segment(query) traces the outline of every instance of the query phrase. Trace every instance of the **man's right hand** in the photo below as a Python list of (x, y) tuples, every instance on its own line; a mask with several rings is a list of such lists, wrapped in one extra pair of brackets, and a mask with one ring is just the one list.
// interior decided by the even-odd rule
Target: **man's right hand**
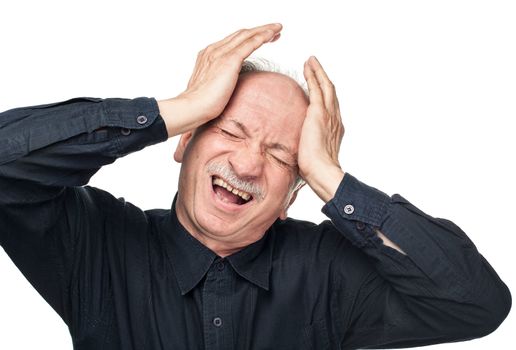
[(229, 100), (235, 88), (243, 61), (253, 52), (265, 43), (274, 41), (279, 38), (282, 27), (278, 22), (249, 29), (242, 29), (211, 45), (200, 51), (191, 77), (185, 91), (176, 97), (158, 101), (160, 113), (165, 122), (169, 137), (177, 135), (193, 129), (217, 117), (221, 114)]

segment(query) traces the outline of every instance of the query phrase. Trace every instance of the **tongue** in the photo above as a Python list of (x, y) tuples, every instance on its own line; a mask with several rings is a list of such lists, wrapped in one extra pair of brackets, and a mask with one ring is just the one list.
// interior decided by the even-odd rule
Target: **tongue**
[(236, 204), (241, 204), (240, 199), (242, 198), (220, 186), (214, 185), (214, 190), (218, 196), (227, 202), (233, 203)]

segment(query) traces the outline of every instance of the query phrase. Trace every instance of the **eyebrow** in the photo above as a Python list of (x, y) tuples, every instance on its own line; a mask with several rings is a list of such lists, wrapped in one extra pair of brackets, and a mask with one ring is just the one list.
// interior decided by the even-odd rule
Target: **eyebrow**
[[(287, 153), (295, 159), (297, 159), (297, 154), (293, 152), (292, 151), (289, 147), (285, 145), (280, 143), (275, 142), (273, 143), (266, 144), (268, 148), (273, 149), (280, 150)], [(239, 128), (247, 137), (250, 137), (250, 134), (248, 130), (245, 125), (238, 121), (233, 119), (229, 119), (228, 121), (232, 122), (235, 126)]]

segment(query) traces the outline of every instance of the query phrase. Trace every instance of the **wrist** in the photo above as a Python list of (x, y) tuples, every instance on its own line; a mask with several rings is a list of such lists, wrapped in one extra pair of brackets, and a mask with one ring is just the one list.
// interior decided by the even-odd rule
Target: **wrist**
[(175, 96), (177, 97), (157, 101), (160, 113), (165, 123), (169, 139), (170, 138), (198, 127), (210, 119), (200, 114), (202, 113), (196, 111), (196, 106), (190, 102), (190, 100), (182, 95)]
[(179, 104), (176, 98), (168, 98), (170, 99), (159, 100), (157, 101), (159, 112), (165, 123), (168, 135), (169, 138), (174, 136), (180, 134), (181, 132), (178, 127), (176, 118), (180, 115), (180, 111)]
[(339, 185), (344, 177), (345, 173), (339, 165), (331, 165), (333, 166), (317, 167), (317, 170), (310, 173), (310, 175), (304, 178), (307, 183), (310, 187), (318, 196), (322, 200), (326, 203), (334, 197)]

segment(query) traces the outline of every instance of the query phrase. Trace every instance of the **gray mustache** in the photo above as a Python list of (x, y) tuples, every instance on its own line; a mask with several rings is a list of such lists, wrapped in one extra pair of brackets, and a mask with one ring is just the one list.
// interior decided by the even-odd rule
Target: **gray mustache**
[(263, 200), (264, 195), (262, 189), (257, 185), (251, 182), (240, 179), (229, 167), (224, 164), (218, 163), (210, 163), (207, 168), (207, 172), (215, 174), (223, 179), (230, 185), (235, 188), (239, 189), (252, 195), (256, 199), (260, 201)]

